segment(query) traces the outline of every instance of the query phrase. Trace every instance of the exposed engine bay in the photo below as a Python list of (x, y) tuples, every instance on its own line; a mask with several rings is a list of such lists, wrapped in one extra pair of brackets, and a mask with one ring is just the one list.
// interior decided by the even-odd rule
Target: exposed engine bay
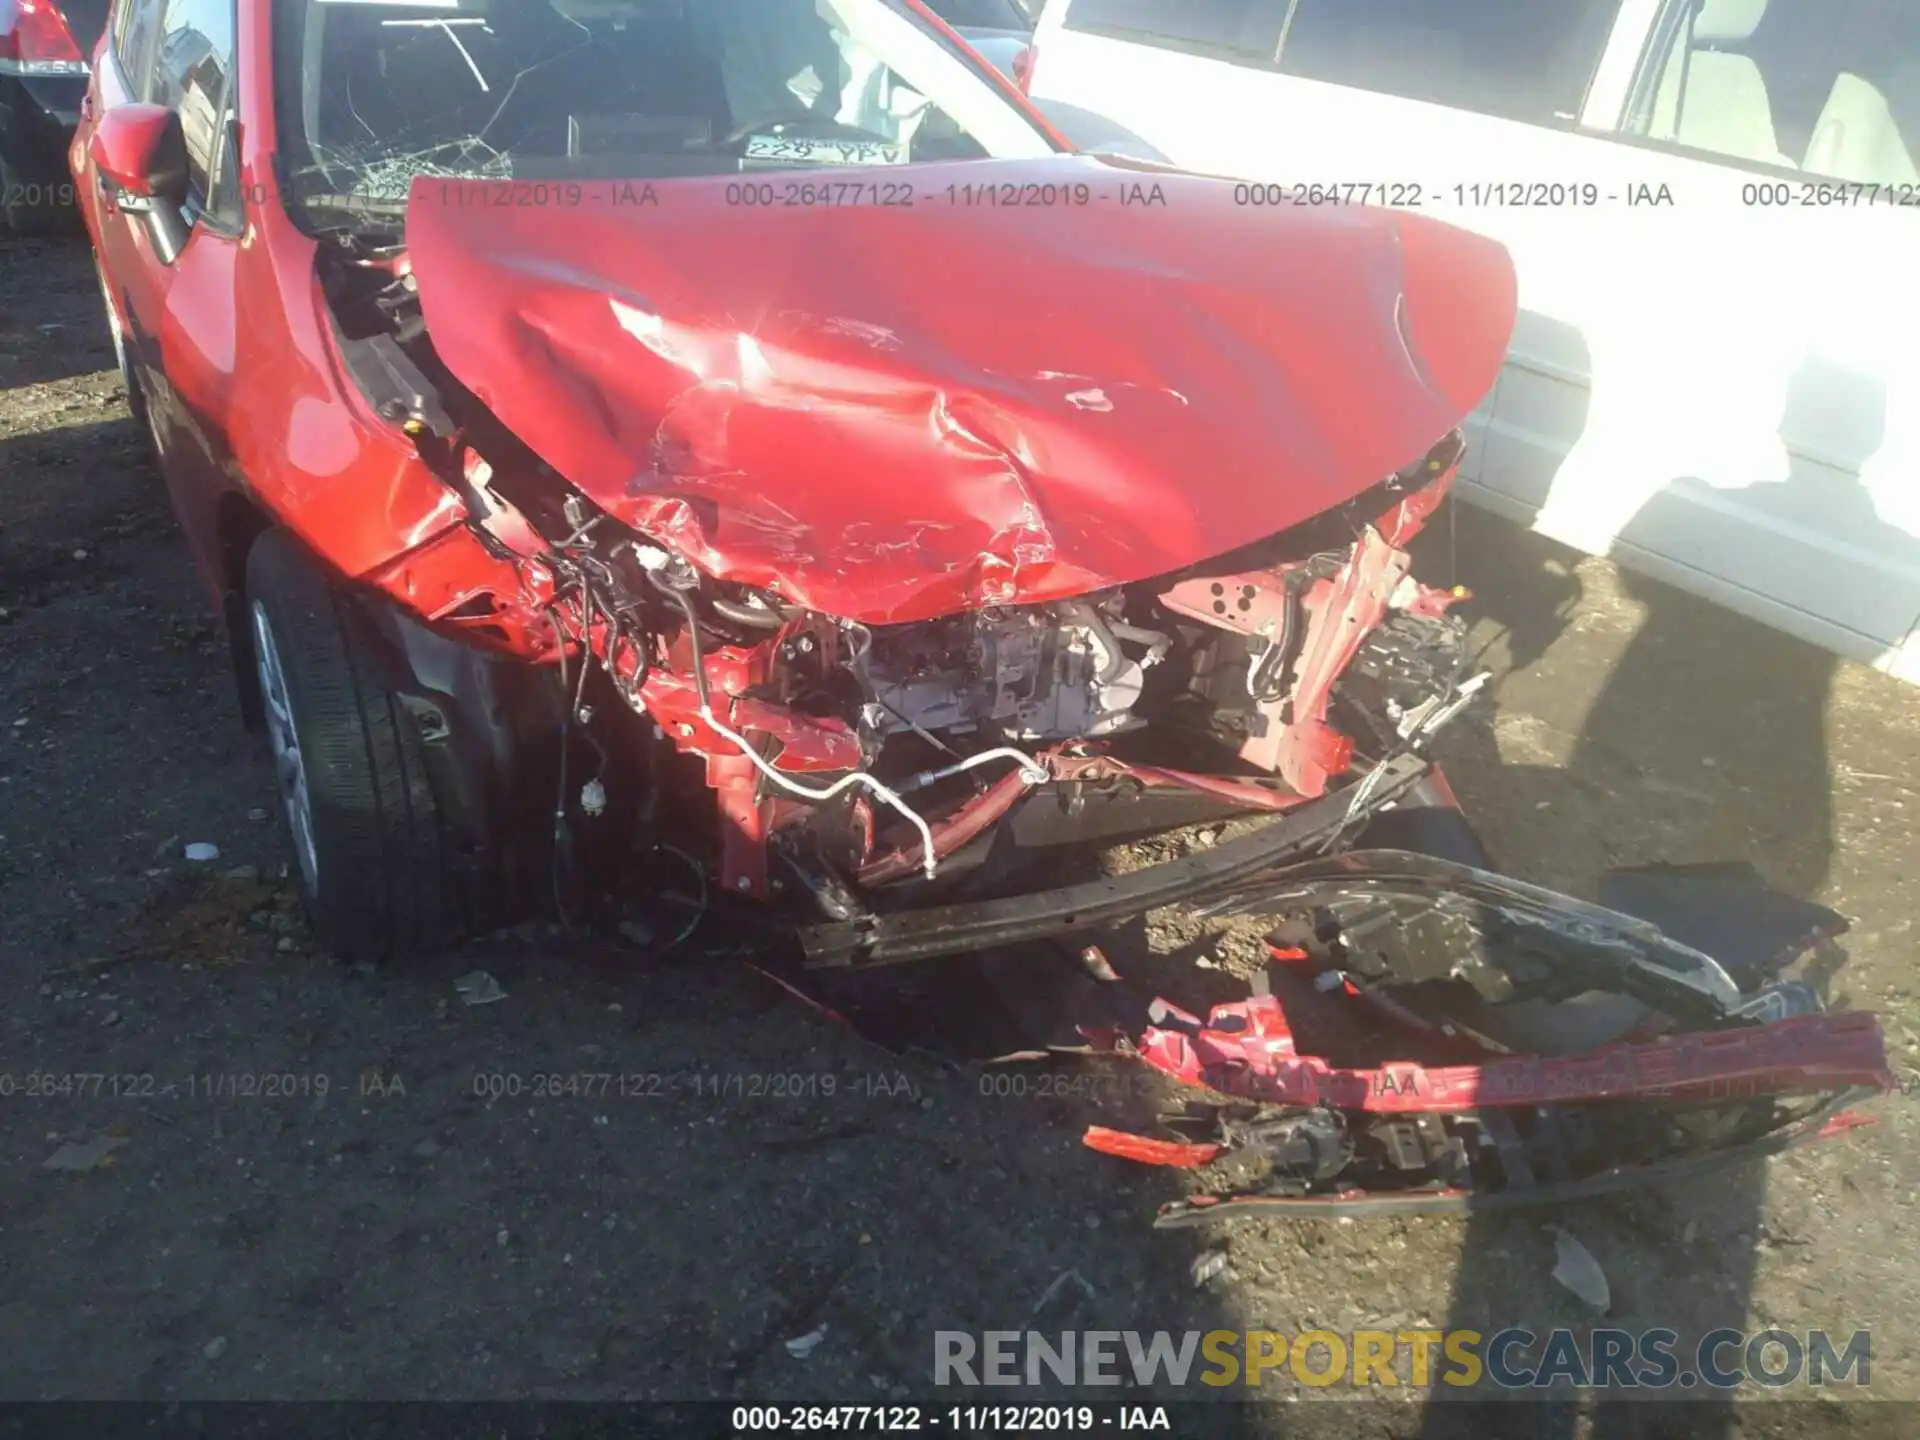
[[(1350, 768), (1358, 743), (1373, 755), (1420, 745), (1472, 695), (1459, 624), (1445, 614), (1457, 596), (1408, 581), (1406, 555), (1361, 518), (1350, 550), (1192, 575), (1051, 604), (1001, 607), (898, 626), (875, 626), (797, 611), (769, 592), (717, 583), (648, 537), (627, 537), (575, 504), (566, 518), (576, 537), (554, 554), (555, 626), (681, 753), (701, 758), (721, 799), (719, 883), (728, 891), (768, 899), (776, 876), (767, 857), (838, 857), (802, 879), (815, 892), (866, 876), (877, 857), (918, 840), (918, 872), (930, 880), (971, 835), (955, 822), (989, 795), (988, 779), (1010, 776), (1037, 788), (1096, 755), (1123, 769), (1151, 763), (1160, 786), (1204, 788), (1203, 775), (1258, 808), (1279, 810), (1326, 794)], [(1450, 477), (1441, 460), (1427, 460), (1424, 489), (1389, 481), (1376, 496), (1401, 539), (1416, 528), (1409, 511), (1434, 504)], [(1170, 751), (1186, 758), (1178, 769), (1162, 763)], [(1459, 454), (1454, 435), (1435, 454)]]
[[(1198, 1168), (1253, 1154), (1260, 1164), (1162, 1217), (1168, 1224), (1259, 1207), (1431, 1208), (1584, 1195), (1846, 1128), (1838, 1104), (1890, 1083), (1877, 1025), (1834, 1016), (1779, 977), (1795, 946), (1740, 974), (1632, 910), (1588, 905), (1493, 874), (1429, 755), (1431, 741), (1483, 688), (1455, 608), (1470, 592), (1416, 580), (1408, 546), (1446, 498), (1465, 448), (1458, 428), (1349, 498), (1254, 544), (1150, 578), (1029, 603), (984, 603), (891, 623), (796, 604), (778, 575), (759, 583), (717, 573), (692, 537), (714, 533), (696, 498), (655, 507), (653, 527), (622, 519), (544, 460), (448, 369), (423, 318), (405, 253), (348, 249), (322, 263), (344, 360), (382, 414), (407, 428), (494, 565), (484, 582), (439, 587), (435, 625), (550, 672), (564, 699), (553, 811), (555, 872), (588, 850), (667, 852), (698, 891), (676, 944), (726, 900), (753, 900), (793, 946), (796, 981), (1092, 931), (1173, 903), (1271, 918), (1275, 962), (1388, 1022), (1387, 1063), (1343, 1065), (1296, 1049), (1287, 1005), (1257, 983), (1254, 1000), (1200, 1015), (1156, 999), (1143, 1033), (1083, 1026), (1092, 1051), (1150, 1065), (1203, 1095), (1160, 1136), (1090, 1131), (1088, 1146), (1135, 1161)], [(1252, 833), (1124, 876), (1033, 889), (1033, 851), (1157, 833), (1204, 819), (1271, 816)], [(1372, 823), (1410, 808), (1438, 810), (1467, 838), (1464, 861), (1356, 845)], [(608, 914), (648, 899), (616, 859)], [(1845, 924), (1823, 911), (1802, 928), (1831, 935)], [(409, 574), (432, 589), (431, 554)], [(1641, 1120), (1667, 1114), (1651, 1141)]]
[(1213, 800), (1221, 810), (1284, 810), (1337, 788), (1359, 757), (1418, 750), (1477, 690), (1452, 607), (1464, 594), (1419, 584), (1404, 547), (1443, 499), (1465, 446), (1454, 430), (1408, 467), (1297, 530), (1163, 578), (1036, 605), (993, 605), (905, 624), (873, 624), (801, 610), (776, 592), (706, 576), (667, 537), (637, 532), (605, 513), (529, 451), (438, 365), (404, 265), (365, 260), (334, 269), (332, 285), (349, 363), (413, 415), (427, 453), (466, 506), (472, 531), (513, 570), (519, 607), (490, 600), (452, 607), (444, 618), (480, 637), (545, 652), (583, 692), (591, 669), (676, 753), (700, 761), (718, 804), (712, 829), (719, 889), (765, 901), (798, 877), (801, 892), (837, 894), (908, 877), (929, 879), (1011, 807), (990, 782), (1012, 778), (1023, 791), (1079, 774), (1092, 762)]

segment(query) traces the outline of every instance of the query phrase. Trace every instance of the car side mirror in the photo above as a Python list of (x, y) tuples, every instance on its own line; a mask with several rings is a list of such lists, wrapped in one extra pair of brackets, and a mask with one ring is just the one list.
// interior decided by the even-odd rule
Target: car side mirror
[(110, 199), (123, 212), (145, 216), (163, 262), (170, 263), (185, 240), (187, 228), (179, 213), (188, 196), (189, 184), (186, 147), (180, 118), (176, 110), (150, 103), (125, 103), (104, 110), (89, 143), (89, 155), (104, 192), (110, 183), (115, 192)]
[(123, 200), (184, 203), (188, 187), (187, 154), (179, 115), (169, 108), (149, 103), (128, 103), (106, 109), (92, 135), (89, 153), (95, 168), (121, 190)]

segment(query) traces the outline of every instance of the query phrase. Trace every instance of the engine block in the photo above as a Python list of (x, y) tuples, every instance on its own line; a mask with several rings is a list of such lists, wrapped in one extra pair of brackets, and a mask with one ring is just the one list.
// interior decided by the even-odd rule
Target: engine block
[(934, 734), (996, 729), (1011, 741), (1031, 742), (1103, 735), (1128, 727), (1143, 686), (1142, 664), (1126, 656), (1108, 618), (1091, 602), (1017, 610), (990, 610), (876, 634), (865, 664), (867, 682), (879, 713), (873, 717), (881, 733), (908, 728)]

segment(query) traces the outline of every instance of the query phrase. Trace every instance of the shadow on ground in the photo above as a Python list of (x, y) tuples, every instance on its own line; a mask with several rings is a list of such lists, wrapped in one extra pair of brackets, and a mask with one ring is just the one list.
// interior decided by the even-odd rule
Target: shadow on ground
[(103, 322), (103, 301), (91, 264), (90, 244), (83, 233), (30, 240), (4, 240), (7, 273), (0, 276), (0, 391), (72, 379), (115, 367), (112, 342)]
[[(1495, 702), (1459, 725), (1443, 746), (1451, 774), (1485, 829), (1498, 865), (1522, 876), (1591, 898), (1601, 872), (1613, 866), (1750, 859), (1772, 885), (1802, 898), (1830, 900), (1838, 833), (1828, 730), (1838, 659), (1657, 582), (1629, 576), (1487, 516), (1464, 510), (1457, 518), (1459, 569), (1476, 591), (1475, 615), (1497, 678)], [(1790, 1237), (1768, 1202), (1768, 1167), (1752, 1164), (1702, 1181), (1541, 1214), (1478, 1217), (1465, 1227), (1446, 1325), (1490, 1334), (1520, 1324), (1535, 1336), (1510, 1350), (1512, 1368), (1529, 1373), (1541, 1364), (1549, 1325), (1674, 1328), (1684, 1362), (1698, 1337), (1717, 1328), (1756, 1331), (1755, 1272), (1764, 1248), (1811, 1244), (1809, 1236)], [(1565, 1295), (1542, 1315), (1515, 1306), (1515, 1276), (1550, 1274), (1556, 1254), (1543, 1220), (1564, 1226), (1601, 1259), (1611, 1282), (1611, 1306), (1601, 1317)], [(1537, 1434), (1611, 1437), (1647, 1434), (1651, 1411), (1602, 1406), (1584, 1420), (1576, 1407), (1541, 1412)], [(1684, 1408), (1681, 1434), (1733, 1437), (1742, 1424), (1731, 1405), (1704, 1400)], [(1438, 1407), (1428, 1421), (1431, 1436), (1469, 1433)], [(1779, 1322), (1804, 1334), (1808, 1322), (1787, 1314)], [(1828, 998), (1847, 1004), (1844, 974)]]

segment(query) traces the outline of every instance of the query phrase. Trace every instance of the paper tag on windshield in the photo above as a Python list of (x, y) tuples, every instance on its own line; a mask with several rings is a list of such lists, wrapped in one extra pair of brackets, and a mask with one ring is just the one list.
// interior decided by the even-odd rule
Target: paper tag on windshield
[(902, 165), (909, 161), (907, 146), (887, 142), (765, 134), (750, 136), (745, 153), (745, 159), (797, 165)]

